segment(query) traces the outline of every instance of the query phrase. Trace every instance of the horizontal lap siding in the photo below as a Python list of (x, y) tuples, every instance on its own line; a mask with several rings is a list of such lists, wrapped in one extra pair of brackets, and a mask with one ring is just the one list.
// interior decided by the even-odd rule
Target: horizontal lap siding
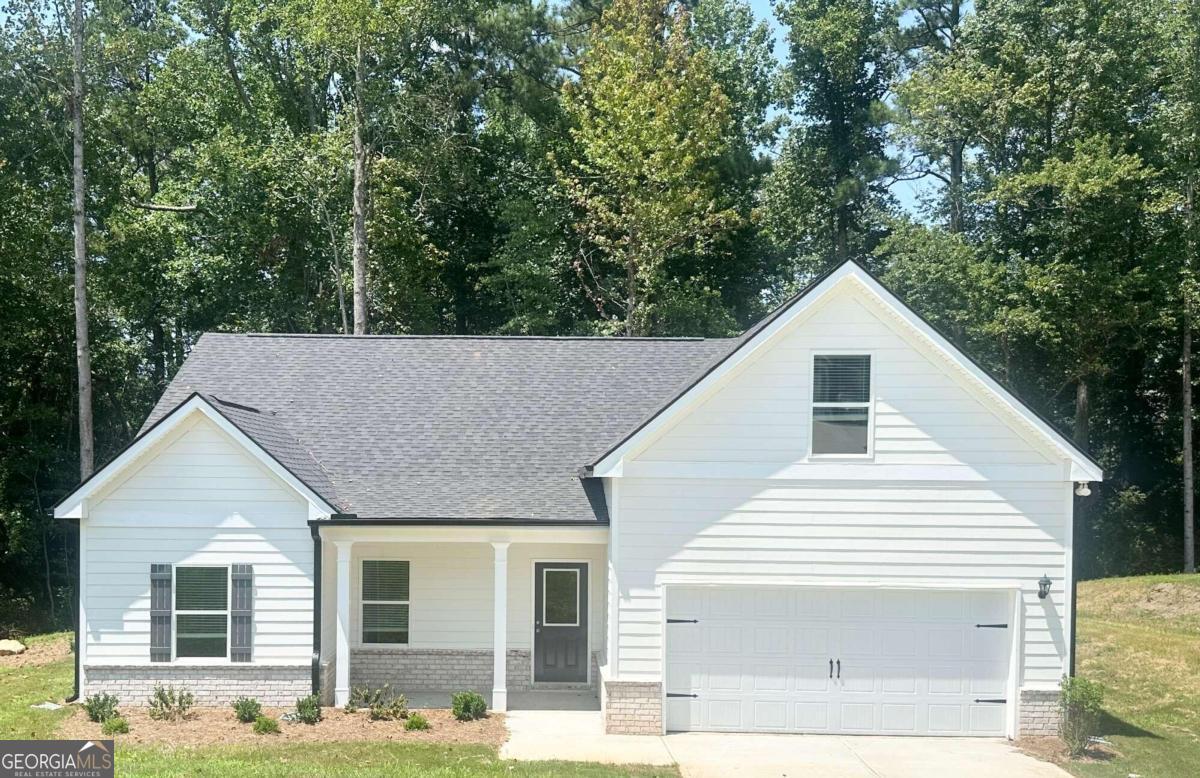
[(210, 422), (200, 419), (150, 454), (145, 464), (104, 494), (90, 509), (84, 531), (86, 553), (85, 608), (88, 665), (149, 664), (149, 570), (154, 563), (209, 565), (252, 564), (254, 576), (254, 614), (253, 663), (267, 665), (309, 665), (312, 651), (312, 540), (306, 523), (308, 505)]
[[(1023, 684), (1052, 684), (1062, 675), (1067, 649), (1064, 627), (1070, 484), (1064, 482), (1064, 465), (1027, 431), (1019, 432), (953, 377), (953, 369), (900, 333), (884, 311), (850, 293), (839, 293), (633, 458), (618, 489), (616, 552), (619, 567), (618, 670), (622, 681), (657, 681), (661, 678), (663, 584), (878, 584), (930, 586), (1022, 585), (1025, 610)], [(841, 350), (873, 353), (874, 455), (869, 461), (841, 462), (809, 458), (812, 352)], [(1045, 572), (1054, 582), (1049, 600), (1037, 599), (1036, 582)], [(876, 467), (906, 465), (913, 478), (900, 481)], [(821, 478), (805, 479), (805, 469), (820, 462)]]

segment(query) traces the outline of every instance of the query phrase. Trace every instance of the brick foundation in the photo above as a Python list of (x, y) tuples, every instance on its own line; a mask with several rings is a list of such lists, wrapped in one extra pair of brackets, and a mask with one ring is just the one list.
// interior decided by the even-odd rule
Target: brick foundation
[(89, 666), (84, 668), (83, 696), (106, 693), (116, 696), (122, 706), (133, 707), (146, 706), (156, 685), (173, 686), (178, 690), (188, 690), (194, 695), (197, 706), (225, 706), (240, 696), (254, 697), (267, 707), (292, 707), (298, 699), (311, 693), (312, 679), (310, 666), (274, 666), (252, 665), (192, 666), (165, 665), (159, 666)]
[(1058, 734), (1061, 715), (1059, 704), (1060, 695), (1057, 690), (1025, 690), (1020, 693), (1020, 705), (1018, 713), (1018, 738), (1025, 737), (1053, 736)]
[(661, 734), (663, 725), (662, 692), (661, 684), (656, 682), (609, 682), (604, 683), (605, 704), (604, 709), (606, 732), (610, 734), (635, 734), (656, 735)]
[[(471, 690), (487, 693), (493, 688), (492, 669), (492, 651), (485, 649), (425, 649), (361, 648), (351, 649), (350, 682), (352, 687), (380, 688), (386, 683), (399, 692), (420, 691)], [(531, 680), (531, 654), (528, 650), (513, 649), (506, 652), (506, 688), (509, 693), (530, 691), (533, 687)], [(597, 655), (593, 652), (590, 688), (595, 688), (598, 676)], [(589, 688), (589, 683), (569, 685), (546, 685), (556, 687)]]

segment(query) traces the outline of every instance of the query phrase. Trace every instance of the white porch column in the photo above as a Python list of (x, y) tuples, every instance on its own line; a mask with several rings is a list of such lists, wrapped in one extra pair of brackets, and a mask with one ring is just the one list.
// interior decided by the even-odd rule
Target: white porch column
[(348, 702), (350, 693), (350, 633), (351, 595), (351, 561), (352, 541), (335, 541), (337, 552), (336, 587), (336, 618), (335, 703), (339, 708)]
[(507, 598), (508, 542), (493, 542), (494, 556), (494, 617), (492, 709), (496, 711), (507, 711), (506, 659), (507, 655)]

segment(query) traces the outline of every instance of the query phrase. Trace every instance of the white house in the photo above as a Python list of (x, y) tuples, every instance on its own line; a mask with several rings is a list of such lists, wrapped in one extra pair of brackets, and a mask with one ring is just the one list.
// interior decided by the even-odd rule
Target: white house
[(738, 339), (374, 337), (209, 334), (201, 338), (134, 443), (58, 504), (55, 516), (78, 521), (80, 542), (79, 692), (113, 692), (126, 704), (142, 703), (156, 682), (191, 687), (202, 703), (221, 704), (242, 694), (280, 705), (312, 692), (340, 705), (354, 687), (384, 684), (408, 693), (475, 688), (499, 711), (530, 689), (595, 689), (610, 732), (697, 730), (1016, 736), (1053, 727), (1058, 684), (1071, 665), (1073, 491), (1103, 477), (1098, 466), (852, 261), (835, 268)]

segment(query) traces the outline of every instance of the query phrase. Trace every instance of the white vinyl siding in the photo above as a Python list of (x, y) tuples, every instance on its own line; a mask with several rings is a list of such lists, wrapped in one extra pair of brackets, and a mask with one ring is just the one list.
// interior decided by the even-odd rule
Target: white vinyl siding
[[(82, 524), (85, 549), (85, 665), (149, 665), (151, 564), (228, 567), (233, 564), (252, 564), (254, 573), (253, 665), (310, 665), (312, 648), (312, 541), (307, 524), (308, 504), (210, 421), (198, 417), (185, 423), (122, 478), (95, 497)], [(193, 659), (188, 663), (227, 663), (227, 658)]]
[[(1067, 462), (1008, 417), (1002, 418), (948, 364), (929, 352), (884, 309), (851, 289), (833, 294), (649, 445), (626, 461), (615, 495), (613, 539), (618, 607), (615, 670), (621, 681), (661, 681), (663, 660), (662, 591), (672, 585), (810, 585), (938, 588), (1021, 587), (1024, 608), (1021, 684), (1052, 688), (1064, 672), (1069, 641), (1067, 571), (1071, 501)], [(813, 355), (871, 353), (875, 449), (869, 460), (830, 461), (810, 454)], [(1049, 599), (1038, 600), (1035, 583), (1045, 573), (1054, 581)]]

